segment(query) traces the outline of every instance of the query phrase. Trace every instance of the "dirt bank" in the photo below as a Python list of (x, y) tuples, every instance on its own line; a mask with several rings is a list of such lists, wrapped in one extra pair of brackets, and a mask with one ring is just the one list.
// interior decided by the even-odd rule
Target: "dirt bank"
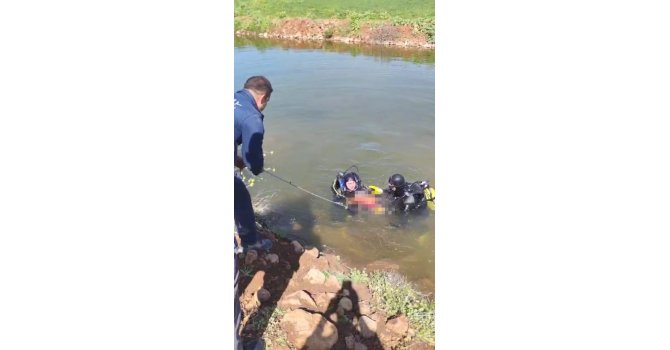
[[(426, 332), (426, 324), (418, 323), (415, 314), (407, 315), (397, 311), (389, 312), (389, 305), (393, 303), (384, 292), (380, 292), (379, 283), (373, 283), (367, 272), (349, 268), (337, 255), (321, 252), (316, 248), (304, 247), (297, 242), (278, 238), (266, 228), (260, 233), (275, 242), (270, 252), (249, 251), (246, 255), (238, 255), (240, 270), (240, 300), (243, 312), (241, 335), (246, 342), (261, 337), (267, 342), (267, 349), (420, 349), (434, 349), (434, 328)], [(417, 304), (420, 310), (431, 313), (427, 318), (434, 321), (434, 310), (425, 310), (425, 304)], [(388, 273), (389, 281), (399, 277), (390, 272), (376, 274), (377, 278)], [(389, 268), (383, 264), (377, 267), (383, 270)], [(433, 338), (426, 341), (426, 334)]]
[(434, 49), (435, 45), (429, 36), (422, 32), (412, 25), (395, 25), (389, 22), (365, 23), (355, 26), (353, 31), (351, 21), (344, 19), (314, 19), (302, 18), (280, 19), (274, 20), (265, 25), (256, 27), (248, 24), (255, 19), (247, 17), (237, 17), (236, 22), (236, 35), (243, 36), (256, 36), (264, 38), (274, 38), (307, 41), (329, 41), (353, 44), (360, 43), (375, 45)]

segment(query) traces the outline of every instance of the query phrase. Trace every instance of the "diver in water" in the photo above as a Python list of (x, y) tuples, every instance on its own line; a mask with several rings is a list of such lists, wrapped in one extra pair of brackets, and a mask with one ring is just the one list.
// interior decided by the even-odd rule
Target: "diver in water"
[(434, 209), (435, 190), (429, 185), (428, 181), (418, 181), (411, 183), (407, 183), (403, 175), (399, 174), (394, 174), (388, 178), (388, 187), (383, 191), (389, 202), (389, 211), (405, 213), (417, 211), (427, 208)]
[(379, 188), (372, 185), (368, 186), (364, 185), (359, 175), (353, 171), (349, 172), (349, 168), (347, 171), (338, 173), (332, 184), (331, 189), (334, 195), (334, 200), (345, 205), (350, 212), (355, 212), (362, 208), (369, 209), (371, 210), (378, 207), (376, 199), (374, 195), (384, 192)]
[(370, 190), (365, 186), (364, 186), (358, 174), (352, 171), (352, 172), (343, 173), (339, 173), (333, 182), (331, 188), (336, 198), (340, 201), (345, 200), (352, 197), (358, 192), (367, 192)]

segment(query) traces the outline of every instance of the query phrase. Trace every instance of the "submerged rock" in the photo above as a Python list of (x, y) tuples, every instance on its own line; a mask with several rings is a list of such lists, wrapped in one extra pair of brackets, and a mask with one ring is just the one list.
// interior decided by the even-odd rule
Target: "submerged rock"
[(372, 271), (378, 270), (387, 271), (398, 271), (400, 267), (399, 264), (396, 263), (387, 259), (380, 259), (382, 260), (377, 260), (368, 264), (367, 263), (366, 269)]

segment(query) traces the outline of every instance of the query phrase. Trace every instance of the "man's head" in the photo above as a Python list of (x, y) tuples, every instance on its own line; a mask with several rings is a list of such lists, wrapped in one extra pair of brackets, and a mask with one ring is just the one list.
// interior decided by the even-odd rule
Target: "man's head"
[(273, 91), (271, 84), (269, 80), (263, 76), (252, 76), (245, 82), (244, 89), (245, 89), (251, 92), (255, 100), (257, 106), (260, 111), (263, 111), (270, 99), (271, 94)]

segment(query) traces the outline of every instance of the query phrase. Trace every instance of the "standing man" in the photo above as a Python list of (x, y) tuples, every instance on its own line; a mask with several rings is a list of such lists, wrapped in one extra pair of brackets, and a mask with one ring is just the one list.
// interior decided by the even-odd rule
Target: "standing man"
[[(264, 136), (263, 114), (262, 113), (270, 99), (273, 90), (269, 80), (262, 76), (252, 76), (246, 82), (243, 89), (234, 94), (235, 165), (240, 171), (246, 167), (255, 175), (259, 175), (263, 170), (264, 161), (262, 145)], [(254, 214), (250, 194), (240, 177), (236, 173), (234, 192), (234, 213), (236, 226), (241, 240), (243, 249), (258, 249), (269, 250), (272, 244), (270, 240), (258, 240)], [(238, 148), (241, 144), (241, 154), (238, 156)]]

